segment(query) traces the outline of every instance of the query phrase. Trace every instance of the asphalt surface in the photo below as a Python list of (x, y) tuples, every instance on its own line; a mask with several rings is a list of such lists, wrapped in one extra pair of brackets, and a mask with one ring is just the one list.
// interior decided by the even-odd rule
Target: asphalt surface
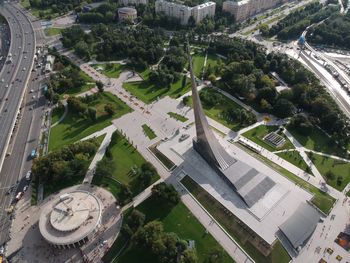
[[(1, 8), (1, 13), (7, 20), (9, 24), (11, 32), (11, 42), (9, 51), (12, 55), (13, 59), (12, 63), (5, 63), (0, 74), (1, 87), (0, 90), (0, 158), (0, 170), (3, 164), (12, 131), (15, 124), (17, 114), (21, 104), (27, 80), (30, 74), (31, 67), (32, 67), (35, 50), (35, 35), (31, 23), (21, 11), (8, 4), (4, 4)], [(9, 88), (5, 88), (7, 84)]]
[[(31, 162), (29, 156), (32, 149), (38, 145), (38, 139), (40, 132), (42, 111), (45, 104), (45, 99), (40, 95), (39, 86), (40, 77), (35, 81), (37, 74), (35, 71), (30, 77), (35, 49), (35, 35), (30, 22), (20, 10), (13, 6), (6, 4), (0, 8), (0, 12), (9, 22), (11, 33), (11, 40), (10, 51), (13, 56), (13, 62), (10, 64), (5, 64), (0, 74), (0, 81), (4, 78), (4, 83), (0, 83), (0, 152), (1, 156), (0, 189), (0, 245), (7, 241), (10, 237), (9, 230), (11, 222), (10, 217), (5, 211), (12, 203), (17, 192), (23, 191), (23, 187), (29, 183), (26, 179), (21, 180), (25, 175), (26, 171), (30, 170)], [(10, 136), (16, 120), (17, 113), (21, 107), (19, 118), (10, 141)], [(27, 91), (25, 85), (29, 76), (28, 86)], [(5, 153), (11, 153), (10, 156), (5, 157)], [(9, 188), (13, 188), (12, 192), (8, 194)], [(33, 94), (29, 94), (30, 90), (34, 90)], [(5, 88), (8, 83), (9, 87)], [(22, 51), (26, 51), (25, 55)]]

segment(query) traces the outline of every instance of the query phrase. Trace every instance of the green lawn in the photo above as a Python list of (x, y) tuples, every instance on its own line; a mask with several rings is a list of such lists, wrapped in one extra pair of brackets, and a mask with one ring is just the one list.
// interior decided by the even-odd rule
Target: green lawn
[[(146, 161), (138, 151), (129, 143), (125, 137), (121, 136), (116, 143), (110, 147), (111, 159), (115, 166), (113, 173), (113, 178), (109, 178), (105, 177), (101, 178), (95, 178), (93, 183), (102, 186), (108, 190), (116, 196), (117, 200), (121, 201), (121, 202), (125, 201), (123, 196), (121, 193), (121, 183), (129, 187), (131, 191), (133, 196), (135, 196), (146, 188), (147, 186), (142, 185), (138, 174), (135, 174), (131, 171), (140, 169), (140, 168)], [(158, 175), (153, 176), (149, 185), (153, 183), (159, 179)]]
[(167, 113), (170, 117), (182, 122), (185, 122), (189, 119), (184, 116), (173, 112), (169, 112)]
[[(194, 181), (188, 176), (186, 176), (181, 181), (185, 186), (194, 196), (206, 209), (226, 230), (240, 245), (256, 262), (263, 263), (275, 262), (282, 263), (287, 263), (291, 260), (289, 256), (282, 246), (278, 240), (275, 245), (272, 249), (268, 257), (264, 256), (259, 250), (255, 248), (251, 242), (246, 237), (252, 236), (241, 226), (242, 222), (231, 213), (227, 214), (225, 207), (221, 204)], [(256, 236), (254, 242), (259, 243), (260, 239)]]
[[(246, 126), (238, 122), (229, 120), (223, 116), (223, 112), (228, 109), (238, 109), (242, 110), (243, 108), (230, 99), (213, 89), (211, 89), (207, 91), (217, 96), (218, 94), (221, 98), (222, 102), (214, 106), (209, 106), (206, 102), (202, 100), (201, 102), (205, 113), (208, 117), (220, 123), (234, 131), (238, 131)], [(193, 107), (192, 106), (192, 97), (189, 97), (187, 104), (187, 106)]]
[(201, 78), (203, 73), (204, 64), (205, 60), (205, 52), (201, 52), (194, 54), (192, 57), (193, 63), (193, 67), (194, 73), (197, 77)]
[[(146, 223), (150, 221), (157, 220), (161, 221), (163, 223), (165, 232), (175, 232), (181, 239), (190, 240), (194, 240), (198, 258), (198, 262), (203, 263), (208, 262), (208, 256), (210, 252), (216, 249), (221, 249), (221, 247), (218, 243), (205, 229), (182, 202), (181, 202), (171, 209), (166, 205), (150, 197), (136, 208), (146, 215)], [(131, 244), (121, 255), (118, 259), (113, 262), (118, 263), (137, 263), (141, 262), (144, 263), (159, 263), (148, 251), (131, 243)], [(225, 251), (221, 263), (233, 263), (233, 261)]]
[(320, 190), (299, 177), (290, 172), (282, 167), (276, 164), (270, 160), (256, 153), (241, 145), (237, 144), (240, 147), (246, 151), (251, 155), (260, 160), (267, 165), (296, 184), (310, 192), (315, 195), (311, 201), (317, 207), (326, 214), (328, 214), (334, 203), (335, 199), (326, 193), (325, 193)]
[(143, 125), (142, 126), (144, 132), (150, 140), (151, 140), (157, 137), (155, 133), (148, 125), (145, 124)]
[[(97, 117), (96, 121), (92, 121), (91, 119), (85, 118), (74, 112), (69, 111), (64, 120), (59, 124), (52, 128), (50, 132), (49, 145), (49, 151), (53, 150), (67, 144), (75, 142), (89, 135), (102, 129), (111, 124), (111, 120), (115, 119), (131, 111), (131, 109), (123, 102), (118, 98), (112, 94), (108, 92), (98, 94), (98, 99), (93, 101), (88, 104), (88, 106), (96, 108), (97, 112)], [(109, 116), (104, 110), (104, 106), (108, 103), (112, 103), (116, 107), (116, 111), (113, 116)]]
[[(82, 177), (78, 176), (68, 177), (64, 179), (66, 180), (60, 180), (56, 182), (58, 183), (52, 184), (44, 184), (44, 198), (62, 189), (79, 184), (81, 184), (83, 181), (85, 174)], [(98, 143), (99, 146), (102, 142), (105, 136), (106, 135), (102, 135), (100, 136), (95, 138), (94, 141), (95, 139)], [(90, 165), (91, 160), (92, 162), (93, 157), (87, 161)]]
[(59, 106), (61, 107), (57, 107), (53, 109), (51, 117), (51, 123), (54, 124), (59, 120), (64, 113), (64, 106)]
[(276, 131), (278, 130), (278, 126), (272, 126), (260, 125), (255, 128), (243, 133), (243, 136), (249, 139), (264, 148), (272, 152), (278, 150), (290, 149), (294, 149), (295, 148), (291, 142), (289, 140), (283, 133), (279, 135), (283, 136), (286, 140), (285, 144), (281, 147), (277, 148), (269, 144), (263, 140), (264, 137), (271, 132)]
[(105, 63), (103, 64), (93, 64), (92, 67), (96, 69), (101, 68), (100, 72), (106, 76), (110, 78), (118, 78), (121, 72), (126, 69), (126, 66), (118, 63)]
[[(345, 162), (331, 158), (316, 154), (309, 154), (310, 159), (311, 159), (317, 168), (318, 170), (326, 180), (328, 184), (337, 189), (341, 191), (345, 188), (345, 187), (350, 181), (350, 164), (349, 162)], [(331, 171), (333, 174), (332, 178), (327, 177), (327, 172)], [(343, 178), (342, 181), (337, 178)]]
[(155, 100), (162, 97), (169, 95), (171, 97), (175, 98), (179, 97), (189, 91), (191, 84), (190, 80), (187, 80), (186, 86), (182, 87), (182, 76), (180, 80), (170, 86), (170, 88), (163, 87), (161, 88), (157, 87), (152, 83), (148, 79), (149, 71), (144, 71), (141, 75), (144, 79), (144, 81), (136, 82), (123, 83), (123, 87), (130, 92), (136, 97), (146, 103), (150, 103)]
[(209, 65), (213, 68), (214, 67), (218, 64), (218, 60), (220, 60), (220, 59), (217, 55), (209, 54), (207, 56), (207, 60), (206, 67), (210, 66)]
[(44, 30), (46, 35), (49, 36), (55, 36), (60, 34), (63, 29), (61, 28), (50, 27), (48, 28), (47, 28)]
[(301, 169), (305, 171), (307, 171), (308, 167), (307, 169), (308, 165), (305, 162), (301, 156), (298, 151), (290, 151), (286, 152), (283, 152), (277, 153), (278, 156), (293, 164)]
[(295, 138), (298, 142), (308, 149), (320, 152), (338, 156), (345, 157), (346, 155), (342, 149), (330, 138), (321, 130), (316, 127), (315, 126), (309, 134), (308, 132), (308, 136), (305, 136), (297, 132), (296, 130), (288, 128), (288, 130)]
[(81, 77), (85, 80), (85, 85), (84, 85), (80, 87), (69, 87), (65, 93), (59, 95), (61, 100), (67, 95), (70, 96), (75, 96), (84, 92), (88, 91), (96, 86), (96, 84), (94, 80), (89, 76), (87, 74), (80, 70), (79, 73)]

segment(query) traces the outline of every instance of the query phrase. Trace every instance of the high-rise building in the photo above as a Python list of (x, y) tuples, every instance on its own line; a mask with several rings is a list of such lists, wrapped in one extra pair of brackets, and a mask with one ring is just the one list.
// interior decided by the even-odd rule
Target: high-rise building
[(283, 4), (289, 1), (287, 0), (243, 0), (238, 2), (234, 1), (225, 1), (223, 4), (223, 11), (226, 12), (230, 13), (234, 15), (236, 21), (241, 22), (257, 14), (272, 8)]
[(187, 24), (190, 17), (193, 17), (196, 24), (197, 24), (201, 21), (206, 17), (214, 17), (216, 4), (215, 2), (209, 2), (192, 7), (187, 6), (179, 3), (174, 2), (170, 2), (162, 0), (157, 0), (155, 3), (155, 9), (156, 13), (163, 12), (166, 16), (173, 17), (179, 19), (180, 24), (185, 25)]

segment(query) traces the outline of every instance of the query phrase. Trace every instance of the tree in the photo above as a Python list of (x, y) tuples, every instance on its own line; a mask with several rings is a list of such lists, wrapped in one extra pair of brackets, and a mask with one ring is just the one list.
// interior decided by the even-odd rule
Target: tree
[(148, 186), (150, 183), (152, 179), (157, 173), (156, 169), (155, 169), (151, 163), (147, 162), (143, 164), (142, 164), (141, 168), (141, 172), (139, 177), (143, 186)]
[(285, 99), (281, 98), (283, 99), (278, 99), (273, 108), (274, 113), (277, 117), (284, 118), (288, 117), (295, 113), (296, 109), (293, 104), (289, 101)]
[(183, 104), (186, 105), (187, 105), (187, 104), (189, 100), (189, 96), (184, 96), (182, 100)]
[(144, 225), (145, 220), (145, 216), (143, 213), (136, 209), (134, 209), (128, 217), (127, 220), (127, 224), (133, 232), (134, 233), (142, 226)]
[(84, 41), (80, 41), (74, 46), (74, 50), (76, 54), (76, 55), (87, 60), (90, 60), (90, 55), (89, 48), (86, 42)]
[(95, 121), (97, 117), (96, 118), (96, 113), (97, 113), (95, 108), (91, 107), (89, 107), (88, 110), (88, 114), (91, 120), (94, 121)]
[(267, 24), (264, 23), (260, 25), (259, 28), (260, 33), (264, 36), (268, 36), (269, 30), (269, 28)]
[(104, 110), (111, 116), (113, 116), (115, 114), (116, 110), (115, 106), (110, 103), (108, 103), (104, 106)]
[(170, 205), (174, 206), (175, 205), (180, 201), (180, 198), (175, 188), (171, 185), (167, 185), (167, 184), (163, 182), (153, 186), (152, 190), (152, 194), (158, 199), (166, 202)]
[(100, 93), (101, 91), (101, 94), (104, 90), (104, 84), (100, 81), (96, 81), (96, 85)]
[(325, 175), (328, 182), (329, 179), (330, 180), (334, 180), (335, 176), (333, 172), (330, 170), (328, 171), (327, 171)]

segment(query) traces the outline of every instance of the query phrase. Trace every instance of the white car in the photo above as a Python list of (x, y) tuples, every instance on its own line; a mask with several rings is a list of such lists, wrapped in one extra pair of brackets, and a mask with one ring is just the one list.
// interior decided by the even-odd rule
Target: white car
[(25, 187), (24, 185), (23, 192), (26, 192), (28, 188), (27, 184)]
[(25, 179), (29, 181), (31, 178), (31, 171), (28, 171), (25, 177)]
[(21, 70), (25, 71), (27, 69), (25, 67)]

